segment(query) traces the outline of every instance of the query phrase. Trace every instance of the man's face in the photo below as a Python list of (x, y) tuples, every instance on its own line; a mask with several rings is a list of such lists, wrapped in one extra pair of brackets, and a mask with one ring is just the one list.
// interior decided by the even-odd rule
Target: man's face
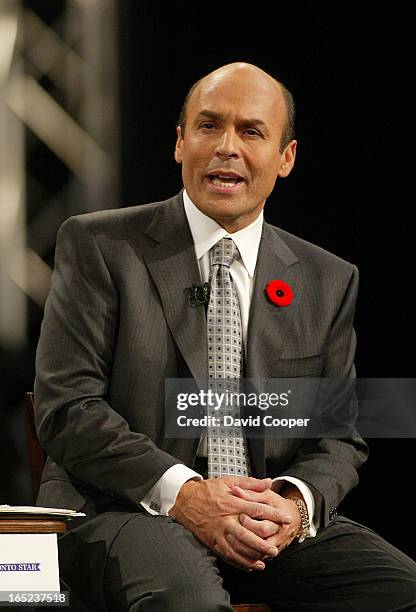
[(185, 134), (177, 127), (178, 135), (175, 152), (175, 160), (182, 165), (182, 175), (185, 188), (192, 201), (204, 213), (214, 219), (229, 231), (236, 231), (250, 224), (259, 214), (273, 188), (278, 176), (287, 176), (293, 166), (297, 142), (293, 141), (280, 153), (280, 144), (286, 121), (286, 106), (280, 87), (270, 78), (260, 71), (235, 69), (218, 71), (205, 78), (192, 95), (188, 103)]

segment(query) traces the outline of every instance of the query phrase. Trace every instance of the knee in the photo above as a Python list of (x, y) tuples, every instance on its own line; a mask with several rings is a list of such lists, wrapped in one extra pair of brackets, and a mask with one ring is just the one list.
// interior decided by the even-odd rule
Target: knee
[(117, 608), (120, 610), (124, 609), (130, 612), (142, 612), (152, 610), (162, 610), (165, 612), (181, 612), (185, 611), (212, 612), (232, 612), (232, 608), (227, 593), (221, 594), (216, 592), (202, 591), (192, 591), (192, 587), (185, 593), (177, 589), (160, 589), (147, 594), (134, 601), (130, 601), (126, 606)]
[(215, 581), (206, 580), (204, 575), (199, 581), (194, 575), (176, 575), (174, 579), (170, 580), (165, 589), (153, 593), (155, 609), (159, 609), (169, 612), (177, 612), (187, 610), (198, 610), (198, 612), (207, 612), (232, 611), (228, 592), (223, 589), (221, 580)]
[(202, 571), (195, 567), (180, 567), (165, 566), (148, 581), (143, 574), (143, 568), (139, 568), (126, 579), (121, 577), (114, 566), (110, 572), (111, 564), (107, 562), (107, 571), (105, 576), (104, 585), (105, 596), (108, 610), (114, 610), (134, 612), (146, 612), (163, 610), (165, 612), (182, 612), (187, 611), (210, 612), (232, 612), (229, 595), (222, 585), (222, 580), (216, 570), (212, 568), (208, 571)]
[(408, 610), (416, 610), (416, 563), (409, 559), (399, 567), (398, 575), (394, 581), (392, 591), (395, 593), (398, 603), (404, 607), (399, 609)]
[(407, 611), (416, 610), (416, 563), (395, 549), (393, 554), (384, 565), (378, 568), (378, 572), (374, 570), (377, 576), (377, 578), (368, 590), (368, 595), (373, 594), (374, 601), (377, 602), (380, 610), (400, 610)]

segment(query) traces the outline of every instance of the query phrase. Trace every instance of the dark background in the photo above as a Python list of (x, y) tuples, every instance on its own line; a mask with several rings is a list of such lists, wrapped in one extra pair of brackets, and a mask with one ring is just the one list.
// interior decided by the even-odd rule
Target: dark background
[[(288, 179), (279, 181), (264, 210), (267, 220), (356, 264), (360, 271), (360, 291), (356, 314), (358, 343), (356, 364), (359, 377), (415, 377), (413, 351), (415, 336), (413, 293), (413, 237), (414, 221), (411, 184), (414, 174), (410, 128), (413, 114), (410, 92), (413, 75), (411, 21), (401, 5), (390, 2), (364, 7), (355, 3), (296, 2), (287, 7), (287, 3), (217, 4), (139, 0), (121, 0), (119, 6), (122, 202), (114, 202), (114, 207), (148, 202), (169, 197), (181, 189), (180, 167), (174, 162), (175, 124), (184, 95), (194, 81), (224, 63), (240, 60), (253, 62), (283, 80), (294, 95), (297, 105), (298, 156), (295, 168)], [(348, 497), (339, 511), (369, 526), (416, 558), (416, 539), (412, 528), (413, 440), (372, 440), (370, 444), (370, 459), (361, 471), (361, 484)], [(31, 325), (31, 345), (23, 355), (0, 355), (2, 366), (1, 403), (10, 409), (33, 384), (33, 356), (42, 313), (32, 304)], [(5, 485), (7, 503), (24, 503), (16, 480)], [(13, 456), (12, 441), (0, 446), (0, 460)], [(15, 466), (18, 479), (24, 477), (25, 463)]]

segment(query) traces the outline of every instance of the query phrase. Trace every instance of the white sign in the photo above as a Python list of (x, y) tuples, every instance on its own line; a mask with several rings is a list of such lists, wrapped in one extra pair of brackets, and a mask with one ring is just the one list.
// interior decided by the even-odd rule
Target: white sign
[(57, 540), (57, 534), (8, 534), (0, 533), (0, 591), (60, 591)]

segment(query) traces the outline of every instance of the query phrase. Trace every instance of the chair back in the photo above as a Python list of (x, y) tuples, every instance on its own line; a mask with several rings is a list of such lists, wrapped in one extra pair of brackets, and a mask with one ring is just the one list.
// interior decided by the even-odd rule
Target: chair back
[(34, 413), (34, 396), (33, 392), (27, 392), (25, 395), (25, 416), (24, 420), (26, 439), (26, 445), (29, 465), (32, 490), (33, 503), (35, 503), (38, 495), (41, 481), (42, 473), (46, 460), (46, 454), (40, 444), (36, 431)]

